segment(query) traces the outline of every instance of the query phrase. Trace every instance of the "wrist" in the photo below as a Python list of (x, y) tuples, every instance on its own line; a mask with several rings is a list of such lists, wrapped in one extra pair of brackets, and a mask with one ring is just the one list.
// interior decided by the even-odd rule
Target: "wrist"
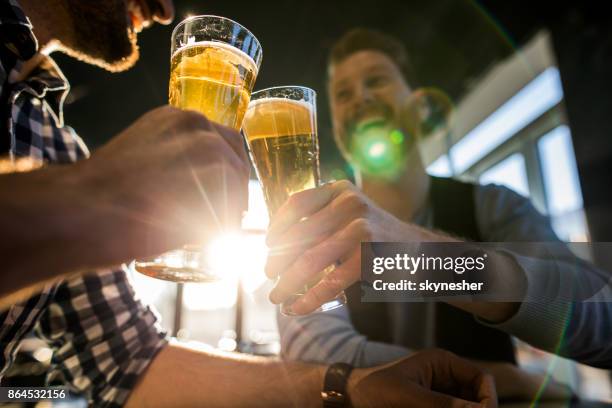
[(326, 370), (324, 382), (321, 394), (324, 408), (344, 408), (352, 406), (348, 392), (348, 382), (354, 367), (348, 363), (332, 363)]
[(323, 390), (325, 374), (327, 370), (327, 366), (319, 365), (307, 365), (294, 363), (289, 366), (285, 366), (284, 371), (288, 373), (287, 377), (291, 383), (291, 388), (297, 390), (302, 389), (303, 393), (297, 393), (297, 397), (296, 406), (304, 407), (321, 408), (321, 390)]
[(362, 406), (361, 402), (362, 400), (359, 395), (360, 385), (367, 375), (372, 372), (372, 368), (356, 368), (352, 370), (351, 374), (348, 379), (347, 384), (347, 393), (350, 403), (350, 408), (358, 408)]

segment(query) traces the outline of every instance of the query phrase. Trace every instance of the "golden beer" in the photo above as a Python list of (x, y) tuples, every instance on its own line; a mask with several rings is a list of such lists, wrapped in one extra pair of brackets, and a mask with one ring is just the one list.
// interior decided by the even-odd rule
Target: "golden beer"
[[(190, 17), (184, 20), (173, 30), (172, 39), (169, 90), (169, 103), (178, 108), (198, 111), (214, 122), (239, 130), (249, 102), (250, 96), (262, 58), (262, 50), (258, 40), (248, 30), (232, 20), (223, 17), (202, 15)], [(134, 261), (134, 269), (148, 276), (177, 282), (211, 282), (223, 279), (215, 269), (210, 267), (202, 247), (198, 245), (187, 245), (182, 248), (167, 252), (152, 259)]]
[(243, 127), (255, 167), (262, 186), (269, 213), (273, 215), (291, 194), (317, 186), (319, 178), (318, 145), (314, 117), (311, 106), (303, 102), (282, 98), (267, 98), (254, 101), (249, 107), (244, 120)]
[(257, 74), (257, 67), (254, 61), (247, 55), (232, 46), (220, 42), (206, 41), (186, 46), (180, 49), (172, 56), (169, 89), (169, 100), (171, 105), (184, 109), (195, 110), (202, 113), (211, 120), (229, 127), (239, 130), (248, 105), (250, 96)]

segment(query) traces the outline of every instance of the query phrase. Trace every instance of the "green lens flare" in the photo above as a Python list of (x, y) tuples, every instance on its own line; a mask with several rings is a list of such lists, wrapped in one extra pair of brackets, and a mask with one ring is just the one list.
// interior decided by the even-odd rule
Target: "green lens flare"
[(354, 166), (361, 172), (367, 175), (384, 178), (393, 178), (397, 176), (403, 167), (406, 148), (404, 144), (405, 140), (405, 135), (399, 130), (391, 127), (387, 124), (383, 122), (379, 122), (359, 126), (356, 130), (353, 135), (351, 142), (351, 158)]
[(399, 145), (403, 143), (404, 139), (404, 134), (400, 131), (396, 129), (392, 131), (391, 130), (389, 137), (392, 143)]

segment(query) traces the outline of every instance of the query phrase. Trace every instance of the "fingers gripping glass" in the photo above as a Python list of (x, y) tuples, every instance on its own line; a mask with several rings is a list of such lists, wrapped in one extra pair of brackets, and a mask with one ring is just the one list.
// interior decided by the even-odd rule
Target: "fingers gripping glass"
[[(290, 195), (320, 185), (319, 158), (316, 117), (316, 94), (312, 89), (295, 86), (287, 86), (264, 89), (253, 93), (244, 119), (243, 130), (252, 160), (263, 189), (264, 195), (270, 216), (273, 216)], [(281, 311), (285, 314), (291, 314), (290, 305), (335, 268), (331, 264), (315, 277), (313, 281), (281, 306)], [(343, 291), (333, 300), (322, 305), (318, 310), (330, 310), (346, 303), (345, 295)]]
[[(171, 68), (169, 86), (169, 103), (175, 107), (199, 111), (211, 120), (239, 131), (249, 102), (250, 96), (262, 59), (262, 49), (258, 40), (251, 32), (239, 24), (227, 18), (203, 15), (191, 17), (181, 22), (173, 31), (171, 41)], [(135, 269), (140, 272), (149, 276), (179, 282), (206, 282), (220, 279), (211, 268), (207, 268), (201, 246), (193, 245), (163, 254), (151, 260), (135, 262)]]

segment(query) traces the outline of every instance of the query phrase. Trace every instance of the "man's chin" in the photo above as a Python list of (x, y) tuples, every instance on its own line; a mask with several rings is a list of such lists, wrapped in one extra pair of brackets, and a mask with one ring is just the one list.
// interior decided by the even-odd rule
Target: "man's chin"
[(117, 55), (113, 55), (109, 52), (98, 51), (89, 53), (77, 50), (72, 47), (65, 46), (62, 44), (59, 45), (58, 50), (78, 60), (101, 68), (113, 73), (125, 71), (133, 67), (138, 60), (140, 55), (135, 33), (129, 32), (129, 48), (127, 45), (123, 52)]

